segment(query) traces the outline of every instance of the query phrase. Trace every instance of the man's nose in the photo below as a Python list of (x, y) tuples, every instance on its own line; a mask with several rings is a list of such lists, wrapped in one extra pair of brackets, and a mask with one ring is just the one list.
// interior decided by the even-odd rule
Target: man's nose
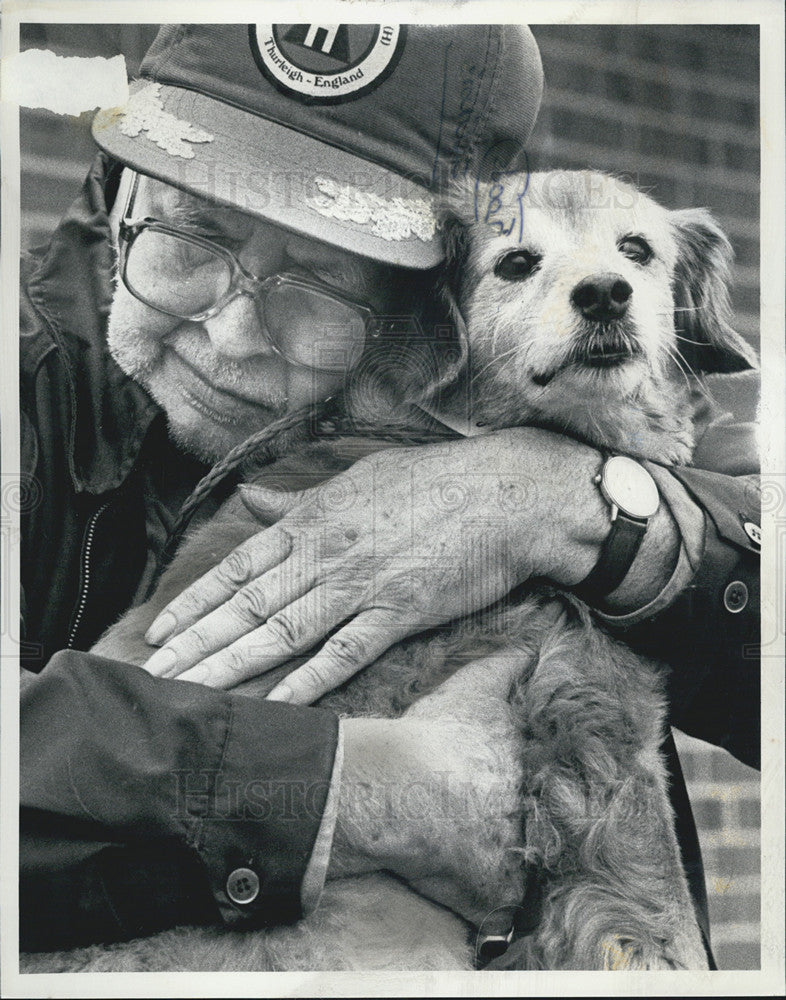
[(571, 302), (585, 318), (598, 321), (619, 319), (626, 314), (633, 291), (631, 285), (618, 273), (603, 273), (586, 277), (576, 285), (571, 294)]
[(215, 351), (225, 357), (240, 360), (256, 356), (271, 356), (276, 354), (268, 333), (265, 327), (255, 300), (249, 294), (241, 294), (232, 300), (215, 316), (207, 320), (203, 324)]

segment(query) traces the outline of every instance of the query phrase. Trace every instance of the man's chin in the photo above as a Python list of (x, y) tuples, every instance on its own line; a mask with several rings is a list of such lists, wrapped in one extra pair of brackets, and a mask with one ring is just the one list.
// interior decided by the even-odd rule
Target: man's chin
[(225, 429), (199, 428), (181, 424), (168, 417), (168, 426), (169, 436), (179, 449), (195, 457), (202, 462), (211, 465), (221, 460), (239, 441), (229, 435)]
[(157, 393), (153, 390), (152, 395), (166, 412), (170, 437), (178, 447), (205, 462), (213, 463), (224, 458), (229, 451), (282, 415), (266, 407), (259, 407), (253, 418), (224, 416), (218, 419), (182, 397), (175, 399), (171, 392), (166, 400), (157, 397)]
[(205, 462), (213, 463), (221, 459), (233, 448), (283, 414), (287, 404), (277, 405), (252, 404), (239, 398), (222, 406), (223, 398), (213, 398), (210, 393), (199, 395), (199, 385), (191, 386), (173, 372), (164, 359), (150, 371), (137, 372), (132, 375), (146, 390), (166, 414), (170, 438), (182, 450)]

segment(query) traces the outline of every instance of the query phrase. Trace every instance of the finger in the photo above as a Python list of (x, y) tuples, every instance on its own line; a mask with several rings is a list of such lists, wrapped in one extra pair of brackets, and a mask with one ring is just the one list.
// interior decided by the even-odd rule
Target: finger
[(245, 585), (285, 560), (291, 554), (293, 541), (290, 535), (275, 527), (261, 531), (238, 546), (216, 566), (193, 583), (166, 606), (149, 627), (145, 637), (150, 645), (160, 645), (201, 619), (229, 599)]
[(286, 491), (263, 487), (253, 484), (241, 484), (238, 489), (242, 501), (251, 514), (263, 521), (271, 523), (279, 520), (294, 509), (304, 498), (306, 490)]
[(390, 612), (379, 609), (372, 609), (361, 613), (329, 639), (315, 656), (294, 671), (268, 694), (268, 699), (305, 704), (309, 704), (346, 681), (361, 669), (374, 661), (393, 644), (409, 635), (412, 629), (402, 624)]
[(337, 591), (335, 585), (323, 584), (311, 590), (270, 617), (264, 625), (180, 674), (180, 679), (196, 682), (219, 688), (229, 688), (269, 670), (316, 645), (327, 633), (355, 610), (346, 592)]
[(255, 632), (274, 615), (308, 593), (314, 585), (318, 567), (316, 560), (310, 556), (308, 547), (303, 547), (292, 553), (291, 557), (254, 580), (209, 614), (168, 640), (166, 644), (152, 655), (145, 665), (145, 669), (156, 676), (177, 677), (212, 655), (228, 647), (244, 636)]

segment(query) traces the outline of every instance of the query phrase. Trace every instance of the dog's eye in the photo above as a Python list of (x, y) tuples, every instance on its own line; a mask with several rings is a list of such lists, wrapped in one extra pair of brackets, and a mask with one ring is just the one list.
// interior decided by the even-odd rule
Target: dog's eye
[(618, 247), (622, 254), (637, 263), (642, 264), (648, 263), (653, 258), (653, 251), (647, 241), (640, 237), (634, 236), (627, 236), (619, 242)]
[(519, 281), (528, 277), (540, 264), (542, 257), (529, 251), (520, 249), (507, 253), (498, 260), (494, 268), (494, 274), (507, 281)]

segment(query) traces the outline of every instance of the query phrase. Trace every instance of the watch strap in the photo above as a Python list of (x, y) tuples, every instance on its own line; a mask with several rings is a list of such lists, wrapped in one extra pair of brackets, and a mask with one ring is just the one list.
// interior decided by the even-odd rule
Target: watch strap
[(611, 525), (611, 529), (601, 548), (598, 561), (593, 569), (574, 589), (578, 596), (590, 604), (612, 592), (620, 585), (629, 571), (642, 543), (647, 526), (647, 520), (634, 518), (619, 510)]

